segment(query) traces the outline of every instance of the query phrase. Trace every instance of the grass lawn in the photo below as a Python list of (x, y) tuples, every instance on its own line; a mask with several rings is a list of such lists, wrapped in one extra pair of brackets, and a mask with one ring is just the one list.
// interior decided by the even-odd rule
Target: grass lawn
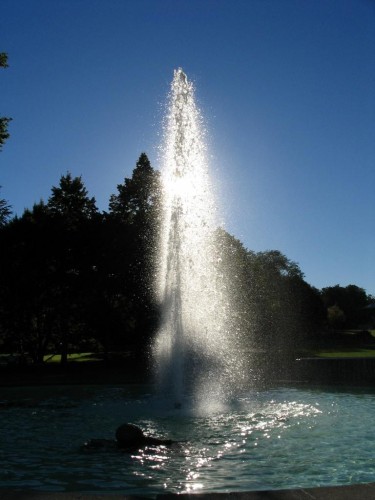
[(319, 351), (315, 352), (315, 357), (332, 358), (375, 358), (375, 349), (367, 349), (363, 348), (363, 349), (357, 348), (359, 349), (349, 349), (345, 350), (345, 349), (334, 350), (334, 349), (330, 350), (328, 349), (323, 351)]
[[(309, 354), (312, 356), (324, 358), (375, 358), (375, 347), (369, 337), (369, 341), (365, 338), (364, 340), (356, 336), (359, 335), (363, 332), (359, 330), (348, 330), (341, 332), (342, 335), (333, 340), (331, 345), (323, 346), (319, 349)], [(375, 330), (368, 330), (368, 333), (373, 337), (375, 337)], [(358, 343), (356, 342), (355, 338), (358, 338)]]
[[(71, 353), (73, 354), (68, 354), (68, 362), (82, 362), (101, 361), (102, 359), (95, 353)], [(44, 356), (44, 361), (47, 363), (60, 363), (61, 361), (61, 355), (59, 354), (51, 354)]]

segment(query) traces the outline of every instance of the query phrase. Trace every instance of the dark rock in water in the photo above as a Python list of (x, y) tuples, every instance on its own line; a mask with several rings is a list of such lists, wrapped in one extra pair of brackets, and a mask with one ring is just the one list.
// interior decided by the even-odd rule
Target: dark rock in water
[(92, 439), (86, 442), (82, 448), (85, 451), (97, 450), (98, 451), (103, 450), (103, 451), (116, 449), (127, 452), (132, 452), (144, 446), (172, 445), (175, 441), (156, 438), (149, 436), (145, 436), (142, 430), (134, 424), (130, 424), (126, 423), (117, 428), (116, 433), (116, 440), (98, 439)]
[(116, 439), (120, 447), (121, 446), (131, 446), (139, 444), (143, 444), (144, 440), (146, 439), (141, 429), (133, 424), (124, 424), (117, 428), (116, 433)]

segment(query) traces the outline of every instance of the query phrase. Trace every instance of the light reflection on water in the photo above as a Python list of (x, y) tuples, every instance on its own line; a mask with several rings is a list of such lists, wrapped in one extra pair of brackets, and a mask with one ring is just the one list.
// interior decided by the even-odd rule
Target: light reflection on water
[[(163, 492), (222, 491), (241, 491), (259, 489), (273, 489), (359, 483), (375, 480), (372, 421), (375, 411), (375, 396), (370, 392), (352, 393), (306, 389), (282, 388), (248, 392), (219, 411), (203, 410), (186, 401), (182, 409), (176, 410), (167, 402), (153, 397), (145, 387), (123, 386), (119, 387), (59, 387), (2, 389), (0, 408), (2, 435), (0, 449), (0, 480), (3, 488), (23, 488), (52, 491), (105, 492), (151, 495)], [(132, 422), (142, 427), (146, 433), (180, 441), (170, 447), (147, 447), (131, 455), (115, 451), (82, 452), (80, 446), (90, 438), (112, 439), (117, 426), (125, 422)]]

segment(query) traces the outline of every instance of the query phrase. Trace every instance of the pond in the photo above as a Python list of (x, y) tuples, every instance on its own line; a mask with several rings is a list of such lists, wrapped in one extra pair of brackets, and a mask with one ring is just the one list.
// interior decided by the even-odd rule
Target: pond
[[(373, 450), (373, 417), (375, 413), (375, 393), (369, 390), (347, 392), (333, 389), (276, 387), (245, 392), (229, 405), (197, 409), (193, 402), (185, 401), (182, 409), (175, 409), (167, 402), (153, 396), (149, 386), (124, 385), (120, 386), (69, 386), (14, 388), (1, 388), (0, 413), (2, 433), (0, 453), (0, 479), (2, 488), (29, 489), (48, 491), (137, 494), (151, 496), (168, 492), (225, 492), (354, 484), (375, 481), (375, 458)], [(82, 445), (91, 438), (113, 439), (116, 428), (126, 421), (140, 426), (146, 433), (179, 441), (170, 447), (160, 446), (149, 447), (130, 454), (115, 450), (83, 452)]]

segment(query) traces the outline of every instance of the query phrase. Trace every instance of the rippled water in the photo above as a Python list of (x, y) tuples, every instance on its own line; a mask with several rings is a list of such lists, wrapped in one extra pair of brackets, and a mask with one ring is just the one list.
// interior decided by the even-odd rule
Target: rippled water
[[(2, 488), (24, 488), (49, 491), (110, 492), (150, 495), (166, 492), (218, 492), (287, 488), (360, 483), (375, 480), (375, 460), (373, 446), (373, 417), (375, 413), (375, 394), (369, 391), (347, 392), (330, 390), (278, 388), (248, 392), (226, 407), (215, 406), (204, 411), (195, 409), (193, 403), (185, 402), (184, 409), (176, 410), (168, 403), (154, 398), (144, 386), (128, 386), (108, 387), (85, 387), (2, 388), (0, 400), (1, 436), (0, 453), (0, 483)], [(125, 422), (134, 422), (148, 433), (181, 441), (170, 447), (148, 447), (132, 455), (115, 450), (84, 452), (80, 446), (90, 438), (113, 438), (116, 427)]]

